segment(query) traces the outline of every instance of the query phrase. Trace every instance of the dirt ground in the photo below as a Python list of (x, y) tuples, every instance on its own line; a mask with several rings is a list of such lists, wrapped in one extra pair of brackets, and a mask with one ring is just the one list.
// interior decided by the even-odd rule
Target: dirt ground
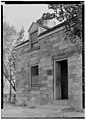
[(18, 106), (10, 104), (4, 104), (4, 107), (1, 111), (1, 118), (83, 118), (85, 117), (85, 113), (83, 112), (77, 112), (71, 108), (72, 109), (68, 108), (61, 109), (62, 107), (63, 106), (59, 106), (58, 108), (55, 106), (48, 105), (46, 106), (38, 107), (40, 106), (36, 107), (31, 107), (33, 108)]

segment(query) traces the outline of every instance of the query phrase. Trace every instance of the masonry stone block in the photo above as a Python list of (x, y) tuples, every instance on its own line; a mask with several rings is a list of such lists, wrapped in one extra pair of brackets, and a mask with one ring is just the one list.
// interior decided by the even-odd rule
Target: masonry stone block
[[(80, 105), (82, 101), (81, 97), (82, 73), (82, 54), (77, 53), (75, 47), (76, 46), (68, 41), (65, 41), (64, 38), (65, 37), (64, 30), (63, 32), (62, 30), (55, 33), (49, 35), (39, 40), (40, 49), (31, 51), (28, 46), (25, 46), (18, 49), (16, 51), (17, 56), (16, 61), (16, 97), (17, 104), (26, 104), (30, 106), (34, 106), (36, 104), (46, 104), (53, 100), (54, 92), (53, 93), (54, 87), (55, 87), (53, 83), (54, 81), (54, 60), (58, 60), (66, 58), (68, 59), (68, 98), (71, 104), (78, 107), (78, 106), (81, 107)], [(35, 65), (38, 64), (39, 72), (39, 88), (37, 89), (31, 86), (31, 74), (30, 67)]]

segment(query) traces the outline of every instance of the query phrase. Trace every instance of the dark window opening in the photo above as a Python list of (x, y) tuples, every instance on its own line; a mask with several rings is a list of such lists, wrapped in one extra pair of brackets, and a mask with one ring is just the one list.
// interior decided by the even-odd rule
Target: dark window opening
[(34, 66), (32, 66), (31, 69), (31, 86), (34, 87), (38, 87), (39, 86), (39, 82), (38, 71), (38, 65)]
[(34, 66), (32, 66), (31, 69), (31, 76), (37, 76), (38, 74), (38, 65)]

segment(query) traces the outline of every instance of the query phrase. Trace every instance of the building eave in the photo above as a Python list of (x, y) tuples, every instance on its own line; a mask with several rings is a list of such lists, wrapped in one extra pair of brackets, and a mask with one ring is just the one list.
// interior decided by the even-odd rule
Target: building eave
[(54, 27), (49, 30), (45, 31), (38, 36), (38, 40), (42, 40), (41, 39), (50, 35), (61, 31), (65, 29), (64, 27), (65, 23), (65, 22), (62, 23)]
[(57, 29), (63, 26), (65, 26), (63, 25), (67, 22), (63, 22), (51, 28), (46, 31), (45, 31), (38, 36), (39, 37), (40, 37), (48, 33), (52, 32), (52, 31)]
[(27, 43), (29, 44), (29, 40), (27, 40), (23, 42), (16, 46), (14, 47), (17, 48)]

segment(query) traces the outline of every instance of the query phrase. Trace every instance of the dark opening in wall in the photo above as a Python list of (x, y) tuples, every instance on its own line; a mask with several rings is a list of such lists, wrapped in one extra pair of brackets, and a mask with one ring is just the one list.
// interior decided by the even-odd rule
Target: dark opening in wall
[(39, 82), (38, 69), (38, 65), (34, 66), (32, 66), (31, 69), (31, 87), (38, 87), (39, 86)]

